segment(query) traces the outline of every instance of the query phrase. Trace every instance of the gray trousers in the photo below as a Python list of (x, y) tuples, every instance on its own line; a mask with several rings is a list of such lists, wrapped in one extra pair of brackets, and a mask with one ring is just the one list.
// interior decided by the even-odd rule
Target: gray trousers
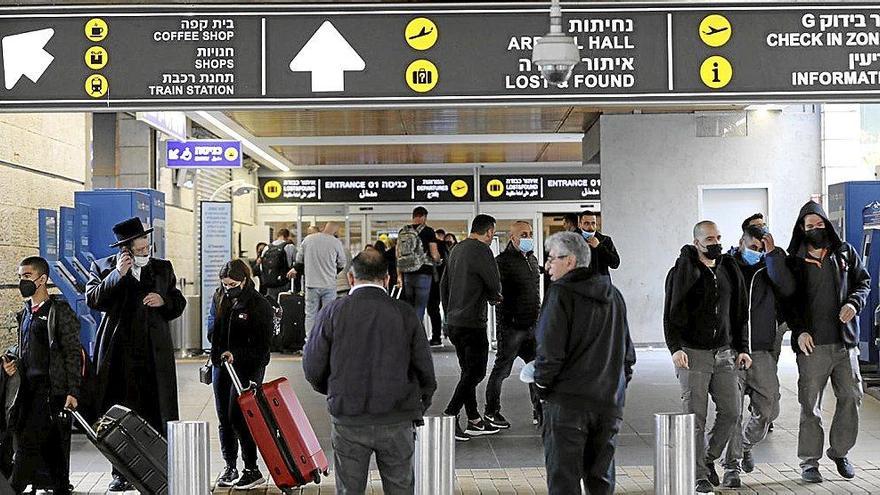
[(370, 458), (374, 452), (383, 486), (384, 493), (390, 495), (412, 495), (414, 491), (414, 467), (415, 431), (412, 421), (385, 425), (374, 425), (354, 426), (331, 424), (331, 439), (336, 481), (336, 493), (343, 495), (361, 495), (365, 493), (369, 474)]
[(743, 454), (743, 450), (751, 451), (754, 446), (766, 438), (770, 424), (778, 417), (780, 410), (780, 390), (775, 353), (768, 351), (757, 351), (750, 354), (754, 364), (747, 370), (737, 372), (740, 381), (741, 405), (745, 403), (745, 397), (749, 396), (749, 404), (750, 417), (743, 428), (743, 419), (746, 415), (746, 409), (741, 406), (741, 413), (735, 426), (728, 444), (724, 465), (725, 470), (740, 471)]
[(812, 355), (797, 354), (797, 362), (799, 371), (798, 396), (801, 407), (800, 426), (798, 440), (798, 455), (801, 460), (801, 469), (817, 468), (821, 459), (825, 436), (821, 415), (821, 405), (824, 392), (830, 377), (832, 387), (837, 400), (834, 416), (830, 431), (830, 448), (827, 455), (836, 458), (845, 457), (856, 443), (859, 425), (859, 409), (864, 395), (858, 360), (859, 352), (858, 348), (848, 349), (841, 344), (817, 345)]
[[(681, 386), (683, 409), (685, 413), (693, 413), (695, 417), (696, 453), (696, 480), (707, 479), (708, 472), (707, 464), (715, 461), (720, 458), (740, 414), (739, 386), (735, 368), (735, 351), (728, 349), (718, 351), (689, 349), (685, 348), (689, 363), (689, 369), (676, 369), (677, 375)], [(713, 428), (707, 437), (705, 429), (710, 395), (716, 407), (716, 416)]]

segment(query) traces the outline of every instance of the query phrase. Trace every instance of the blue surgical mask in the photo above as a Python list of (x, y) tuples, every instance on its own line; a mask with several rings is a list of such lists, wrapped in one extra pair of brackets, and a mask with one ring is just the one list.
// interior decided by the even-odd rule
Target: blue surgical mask
[(534, 239), (522, 238), (519, 241), (519, 248), (521, 252), (526, 253), (534, 251)]
[(594, 236), (595, 234), (594, 232), (582, 231), (582, 234), (585, 240), (588, 240)]
[(764, 256), (763, 252), (756, 251), (746, 248), (742, 252), (742, 258), (748, 265), (753, 266), (759, 263)]

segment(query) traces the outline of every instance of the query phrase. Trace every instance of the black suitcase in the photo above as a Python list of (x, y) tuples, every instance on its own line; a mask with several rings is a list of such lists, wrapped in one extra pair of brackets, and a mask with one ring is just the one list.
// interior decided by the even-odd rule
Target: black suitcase
[(83, 429), (89, 439), (96, 447), (127, 480), (142, 494), (163, 495), (168, 494), (167, 479), (167, 441), (151, 426), (143, 419), (126, 407), (115, 405), (92, 426), (78, 413), (72, 412), (73, 417)]
[(280, 334), (275, 338), (279, 341), (278, 346), (282, 351), (293, 352), (302, 350), (305, 343), (305, 308), (304, 298), (303, 294), (286, 292), (279, 295), (279, 302), (282, 308), (281, 329)]

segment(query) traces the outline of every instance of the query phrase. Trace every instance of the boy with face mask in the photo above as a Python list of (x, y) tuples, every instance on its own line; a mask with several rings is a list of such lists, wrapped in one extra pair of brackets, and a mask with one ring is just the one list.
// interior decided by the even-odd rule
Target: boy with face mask
[[(721, 483), (713, 464), (720, 457), (740, 414), (736, 369), (747, 369), (751, 366), (749, 337), (746, 327), (748, 316), (746, 292), (741, 274), (731, 256), (722, 254), (721, 236), (714, 222), (704, 221), (695, 225), (693, 245), (685, 245), (678, 260), (667, 276), (664, 312), (664, 328), (667, 345), (671, 353), (681, 386), (684, 413), (695, 413), (697, 441), (696, 472), (697, 481), (696, 492), (708, 493)], [(710, 394), (716, 405), (716, 420), (707, 440), (705, 430)]]
[(22, 493), (28, 484), (46, 486), (35, 477), (41, 468), (49, 473), (54, 494), (71, 494), (69, 481), (70, 421), (63, 413), (65, 409), (77, 409), (80, 392), (82, 355), (79, 339), (80, 327), (78, 317), (62, 297), (48, 295), (49, 266), (45, 259), (38, 257), (28, 257), (21, 262), (18, 269), (20, 295), (25, 299), (24, 308), (17, 314), (20, 357), (2, 356), (4, 373), (10, 377), (18, 374), (21, 379), (19, 391), (15, 400), (12, 424), (17, 446), (11, 484), (16, 493)]
[(779, 385), (775, 352), (776, 346), (777, 322), (783, 318), (776, 313), (780, 302), (779, 270), (784, 268), (786, 255), (782, 249), (775, 246), (774, 240), (763, 225), (749, 224), (748, 218), (744, 224), (744, 233), (733, 257), (742, 273), (747, 291), (747, 303), (750, 308), (747, 327), (751, 346), (750, 355), (753, 362), (749, 370), (738, 370), (741, 399), (741, 405), (745, 395), (750, 397), (750, 418), (743, 430), (742, 420), (746, 413), (744, 408), (731, 435), (724, 463), (725, 472), (723, 483), (724, 488), (737, 488), (741, 486), (740, 472), (750, 473), (755, 468), (751, 449), (766, 437), (771, 423), (779, 414)]
[(792, 345), (796, 354), (799, 372), (798, 393), (801, 410), (798, 450), (803, 481), (820, 484), (823, 480), (818, 468), (824, 445), (825, 434), (819, 413), (822, 394), (830, 378), (837, 401), (829, 438), (831, 447), (825, 453), (835, 464), (840, 475), (847, 479), (855, 477), (854, 468), (846, 457), (858, 437), (859, 413), (863, 391), (859, 367), (859, 322), (856, 316), (864, 308), (870, 289), (870, 278), (856, 249), (840, 238), (820, 205), (811, 201), (802, 208), (793, 232), (785, 271), (781, 272), (785, 296), (790, 296), (785, 307), (788, 323), (792, 331)]

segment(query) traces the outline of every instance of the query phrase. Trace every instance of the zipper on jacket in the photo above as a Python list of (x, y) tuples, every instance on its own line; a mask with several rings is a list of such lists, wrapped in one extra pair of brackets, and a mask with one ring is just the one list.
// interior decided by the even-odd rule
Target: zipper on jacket
[(757, 270), (753, 275), (751, 279), (749, 290), (748, 317), (748, 333), (749, 337), (748, 350), (749, 354), (752, 354), (752, 313), (751, 313), (753, 298), (753, 293), (755, 281), (758, 275), (761, 271), (766, 270), (766, 266)]
[[(719, 289), (717, 276), (711, 267), (706, 267), (712, 276), (715, 289), (716, 293), (716, 300), (714, 304), (714, 311), (716, 319), (713, 328), (713, 343), (717, 336), (718, 331), (719, 311), (719, 304), (718, 300), (720, 299)], [(720, 268), (720, 265), (716, 264), (716, 268)]]

